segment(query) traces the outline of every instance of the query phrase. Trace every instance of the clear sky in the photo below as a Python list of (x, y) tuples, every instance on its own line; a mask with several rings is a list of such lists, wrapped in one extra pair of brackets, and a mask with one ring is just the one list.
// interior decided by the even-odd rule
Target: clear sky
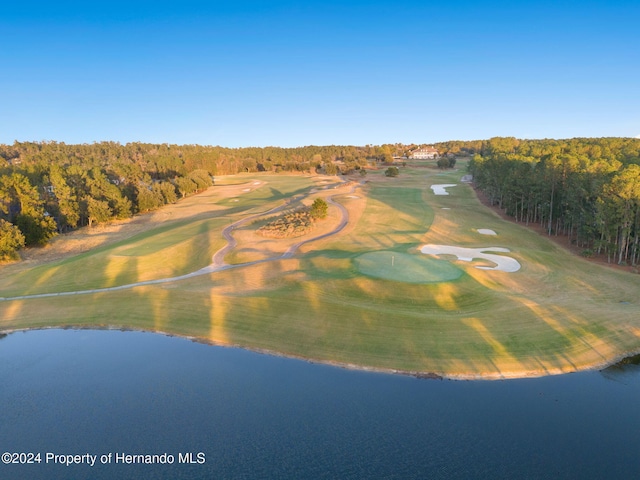
[(230, 146), (291, 146), (341, 144), (426, 143), (457, 139), (482, 139), (500, 135), (524, 138), (555, 138), (640, 135), (640, 1), (502, 1), (424, 0), (368, 1), (148, 0), (36, 1), (4, 1), (0, 7), (0, 142), (54, 140), (69, 143), (88, 143), (105, 140)]

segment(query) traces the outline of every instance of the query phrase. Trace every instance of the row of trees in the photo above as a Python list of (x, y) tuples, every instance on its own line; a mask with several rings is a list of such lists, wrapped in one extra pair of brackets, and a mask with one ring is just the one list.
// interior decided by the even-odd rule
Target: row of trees
[(203, 169), (214, 175), (234, 174), (239, 172), (278, 171), (309, 172), (335, 163), (352, 167), (393, 159), (393, 155), (403, 152), (406, 147), (400, 144), (376, 146), (310, 146), (295, 148), (272, 147), (228, 148), (214, 146), (131, 143), (123, 145), (116, 142), (106, 142), (77, 145), (69, 145), (57, 142), (16, 142), (12, 145), (0, 145), (0, 170), (4, 165), (55, 163), (66, 165), (75, 164), (90, 168), (94, 166), (108, 167), (121, 176), (131, 175), (137, 170), (149, 173), (154, 180), (165, 180), (198, 169)]
[(147, 175), (131, 179), (116, 176), (110, 171), (95, 167), (87, 171), (76, 165), (65, 167), (53, 163), (46, 168), (40, 168), (38, 172), (15, 169), (10, 173), (0, 175), (0, 259), (15, 258), (17, 250), (23, 246), (42, 245), (56, 234), (82, 226), (130, 217), (136, 213), (153, 210), (165, 204), (175, 202), (179, 196), (185, 196), (207, 188), (212, 185), (212, 177), (205, 170), (195, 170), (183, 176), (177, 176), (170, 180), (153, 180)]
[(640, 261), (640, 140), (628, 138), (575, 139), (567, 140), (518, 140), (514, 138), (496, 138), (484, 142), (479, 153), (475, 155), (469, 165), (475, 184), (487, 197), (491, 203), (503, 209), (517, 221), (527, 223), (537, 222), (544, 227), (549, 235), (567, 235), (573, 243), (583, 248), (584, 255), (606, 254), (610, 260), (622, 264), (637, 265)]

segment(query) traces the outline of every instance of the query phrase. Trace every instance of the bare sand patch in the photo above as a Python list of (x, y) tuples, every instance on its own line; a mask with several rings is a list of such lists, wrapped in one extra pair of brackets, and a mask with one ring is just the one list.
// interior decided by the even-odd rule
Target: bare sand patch
[(494, 230), (490, 229), (477, 229), (476, 231), (481, 234), (486, 235), (497, 235), (497, 234)]
[(449, 192), (446, 191), (446, 188), (449, 188), (457, 186), (457, 184), (435, 184), (430, 187), (435, 195), (449, 195)]
[(497, 270), (512, 273), (518, 271), (521, 267), (520, 263), (511, 257), (484, 252), (502, 252), (507, 253), (511, 250), (501, 247), (490, 247), (470, 248), (451, 246), (427, 244), (420, 248), (420, 252), (431, 255), (455, 255), (459, 260), (470, 262), (476, 259), (484, 259), (496, 264), (496, 267), (476, 266), (475, 268), (486, 270)]
[(345, 198), (350, 198), (355, 199), (360, 198), (359, 196), (355, 195), (350, 195)]

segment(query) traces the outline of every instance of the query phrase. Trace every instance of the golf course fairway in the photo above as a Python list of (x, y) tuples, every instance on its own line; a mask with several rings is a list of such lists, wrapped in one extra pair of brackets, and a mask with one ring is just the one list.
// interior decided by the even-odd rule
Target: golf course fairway
[[(460, 159), (457, 170), (438, 171), (431, 162), (408, 163), (396, 178), (385, 177), (381, 168), (350, 179), (316, 175), (243, 174), (218, 178), (207, 191), (126, 222), (86, 229), (56, 238), (50, 247), (27, 253), (23, 261), (0, 266), (0, 331), (55, 327), (111, 328), (156, 331), (220, 345), (227, 345), (349, 367), (415, 374), (431, 373), (450, 378), (507, 378), (556, 374), (604, 366), (640, 350), (640, 275), (588, 262), (522, 225), (508, 222), (479, 202), (471, 185), (459, 181), (466, 172), (466, 162)], [(311, 203), (321, 197), (329, 203), (328, 216), (303, 237), (276, 239), (258, 236), (257, 229), (283, 212)], [(490, 255), (466, 258), (461, 254), (431, 253), (436, 246), (458, 247), (460, 252), (488, 251)], [(498, 269), (492, 255), (506, 255), (520, 266), (515, 272)], [(438, 196), (431, 185), (456, 185)]]

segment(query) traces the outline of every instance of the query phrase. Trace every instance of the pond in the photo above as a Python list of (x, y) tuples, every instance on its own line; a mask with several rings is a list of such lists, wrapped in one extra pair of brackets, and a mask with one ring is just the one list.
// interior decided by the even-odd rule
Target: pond
[(179, 338), (140, 332), (55, 329), (13, 333), (0, 339), (0, 452), (10, 464), (0, 464), (0, 479), (126, 478), (137, 479), (258, 478), (448, 478), (634, 478), (640, 473), (640, 366), (631, 362), (598, 372), (509, 381), (445, 381), (348, 370), (230, 348), (214, 347)]

